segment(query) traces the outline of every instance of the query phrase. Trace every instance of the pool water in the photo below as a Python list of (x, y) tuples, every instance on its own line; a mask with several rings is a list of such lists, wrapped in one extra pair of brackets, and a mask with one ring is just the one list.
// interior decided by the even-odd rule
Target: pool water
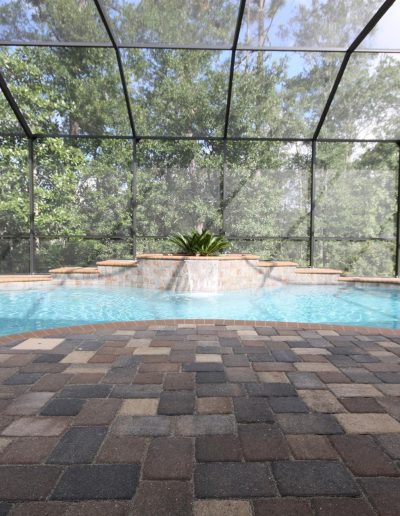
[(400, 288), (336, 286), (287, 285), (254, 290), (204, 294), (168, 292), (126, 287), (79, 287), (55, 286), (25, 290), (0, 290), (0, 335), (45, 328), (102, 322), (157, 319), (229, 319), (278, 321), (384, 327), (389, 328), (400, 328)]

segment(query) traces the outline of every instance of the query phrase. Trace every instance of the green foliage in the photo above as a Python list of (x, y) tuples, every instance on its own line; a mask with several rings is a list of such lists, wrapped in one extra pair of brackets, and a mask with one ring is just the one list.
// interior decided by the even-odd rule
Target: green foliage
[(219, 253), (219, 252), (228, 248), (230, 244), (224, 237), (211, 234), (208, 230), (204, 230), (201, 232), (195, 230), (188, 234), (184, 234), (178, 233), (170, 237), (169, 236), (169, 241), (177, 246), (183, 254), (198, 256), (213, 256)]
[[(231, 252), (250, 252), (269, 259), (290, 259), (307, 265), (309, 258), (311, 145), (307, 143), (216, 141), (206, 137), (223, 135), (231, 52), (126, 48), (121, 51), (137, 134), (199, 137), (198, 140), (141, 140), (137, 147), (136, 197), (133, 193), (132, 144), (130, 140), (38, 138), (34, 143), (36, 162), (34, 180), (37, 265), (40, 272), (57, 265), (90, 265), (100, 258), (129, 258), (136, 228), (138, 252), (171, 252), (173, 245), (167, 237), (176, 231), (184, 234), (199, 225), (211, 233), (228, 235)], [(398, 152), (396, 144), (363, 144), (317, 143), (315, 234), (317, 265), (343, 268), (355, 274), (393, 274)], [(15, 47), (0, 47), (0, 67), (10, 89), (34, 132), (56, 134), (130, 136), (130, 129), (115, 53), (112, 48)], [(239, 49), (236, 55), (228, 136), (311, 137), (343, 57), (343, 53), (295, 52), (249, 52)], [(282, 39), (289, 46), (330, 47), (347, 46), (382, 2), (351, 0), (300, 2), (247, 0), (240, 44), (262, 47)], [(161, 6), (166, 2), (106, 0), (104, 4), (119, 42), (147, 44), (231, 45), (238, 8), (237, 0), (169, 0), (167, 10)], [(322, 131), (322, 137), (399, 137), (399, 103), (398, 59), (391, 54), (364, 53), (352, 55)], [(110, 42), (92, 0), (0, 0), (0, 35), (2, 39)], [(29, 212), (27, 139), (21, 138), (0, 138), (0, 272), (27, 272), (29, 265)], [(0, 91), (0, 132), (22, 131)], [(288, 23), (282, 28), (282, 13), (288, 14)]]

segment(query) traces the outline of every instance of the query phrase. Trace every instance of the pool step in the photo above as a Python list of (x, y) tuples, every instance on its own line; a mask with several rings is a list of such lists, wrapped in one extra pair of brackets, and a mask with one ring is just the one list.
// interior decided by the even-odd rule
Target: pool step
[(103, 280), (107, 283), (113, 283), (132, 284), (133, 280), (136, 280), (136, 276), (131, 269), (137, 267), (137, 262), (134, 260), (106, 260), (97, 262), (95, 267), (84, 267), (68, 266), (52, 269), (49, 271), (53, 277), (58, 282), (70, 281), (93, 280)]
[(260, 267), (272, 268), (273, 267), (298, 267), (298, 264), (294, 262), (286, 261), (266, 261), (260, 260), (257, 265)]
[(48, 274), (29, 275), (25, 274), (19, 275), (0, 275), (0, 283), (8, 283), (35, 282), (50, 281), (52, 280), (52, 276)]
[(137, 264), (138, 265), (136, 260), (116, 260), (110, 259), (112, 260), (108, 260), (96, 262), (96, 265), (102, 267), (137, 267)]
[(364, 283), (385, 284), (395, 284), (400, 285), (400, 278), (380, 277), (366, 277), (346, 276), (338, 277), (338, 281), (344, 282), (359, 283)]
[(85, 280), (98, 279), (100, 273), (97, 267), (62, 267), (49, 270), (55, 281), (76, 280)]
[(257, 266), (261, 268), (266, 268), (270, 270), (263, 272), (268, 280), (279, 284), (283, 283), (302, 284), (336, 284), (338, 279), (342, 273), (342, 270), (327, 268), (305, 267), (299, 267), (296, 262), (284, 261), (261, 261), (258, 262)]

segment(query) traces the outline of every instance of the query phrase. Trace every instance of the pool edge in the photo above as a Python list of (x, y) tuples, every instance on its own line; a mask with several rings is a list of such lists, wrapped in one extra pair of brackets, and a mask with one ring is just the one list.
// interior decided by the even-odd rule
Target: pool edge
[(400, 329), (381, 328), (377, 327), (361, 326), (341, 325), (317, 323), (305, 323), (270, 321), (236, 320), (224, 319), (163, 319), (157, 320), (149, 319), (151, 320), (125, 321), (69, 326), (24, 332), (5, 335), (0, 337), (0, 345), (8, 344), (17, 340), (32, 338), (48, 337), (60, 334), (76, 333), (91, 334), (98, 330), (119, 329), (123, 328), (132, 329), (145, 325), (149, 326), (154, 325), (158, 325), (173, 326), (179, 324), (190, 324), (246, 326), (253, 326), (264, 327), (271, 326), (282, 329), (291, 330), (325, 330), (359, 332), (372, 335), (396, 335), (400, 336)]

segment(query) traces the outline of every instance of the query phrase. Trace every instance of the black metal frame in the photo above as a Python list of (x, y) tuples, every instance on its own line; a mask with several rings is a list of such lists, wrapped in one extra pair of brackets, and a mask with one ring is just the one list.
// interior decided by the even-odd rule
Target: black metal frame
[(394, 4), (395, 0), (386, 0), (360, 33), (355, 39), (346, 52), (346, 53), (332, 88), (325, 106), (322, 112), (319, 122), (315, 131), (313, 139), (317, 140), (327, 115), (334, 99), (336, 93), (344, 74), (352, 54), (373, 29), (384, 15), (390, 8)]
[(35, 225), (35, 215), (34, 192), (35, 161), (34, 152), (34, 139), (29, 137), (28, 142), (28, 151), (29, 173), (28, 177), (29, 191), (29, 222), (30, 226), (29, 237), (30, 246), (29, 257), (29, 266), (30, 272), (32, 275), (35, 271), (35, 254), (36, 248)]
[(310, 217), (309, 240), (309, 247), (310, 267), (314, 267), (315, 257), (315, 218), (316, 196), (315, 172), (316, 160), (316, 142), (314, 139), (312, 142), (311, 166), (310, 177)]
[(124, 95), (127, 109), (128, 116), (133, 137), (136, 137), (136, 133), (134, 121), (130, 102), (128, 90), (126, 82), (124, 70), (119, 48), (118, 49), (117, 41), (114, 35), (109, 22), (106, 14), (99, 0), (93, 0), (109, 37), (116, 54), (116, 57)]
[(395, 273), (396, 277), (400, 277), (400, 142), (398, 142), (399, 160), (398, 165), (397, 198), (397, 206), (396, 229), (396, 246), (395, 267)]
[[(319, 136), (351, 57), (354, 53), (400, 53), (400, 49), (360, 49), (359, 46), (396, 0), (386, 0), (351, 44), (348, 48), (336, 47), (319, 48), (309, 47), (251, 47), (239, 44), (239, 37), (247, 0), (240, 0), (232, 45), (185, 45), (139, 44), (131, 45), (118, 42), (101, 0), (93, 0), (95, 6), (109, 38), (110, 42), (76, 42), (0, 40), (0, 46), (65, 47), (88, 48), (114, 48), (128, 117), (132, 134), (122, 136), (94, 134), (84, 134), (78, 135), (46, 133), (33, 133), (25, 117), (11, 92), (3, 75), (0, 70), (0, 87), (22, 130), (22, 134), (12, 133), (0, 133), (0, 136), (24, 138), (28, 138), (29, 194), (29, 235), (25, 237), (21, 235), (3, 235), (2, 238), (29, 238), (30, 248), (30, 272), (35, 273), (35, 249), (36, 245), (34, 189), (35, 161), (35, 149), (34, 143), (37, 138), (90, 139), (122, 139), (132, 141), (131, 212), (131, 221), (130, 238), (132, 242), (132, 255), (136, 256), (137, 238), (166, 238), (162, 236), (137, 235), (136, 211), (137, 201), (137, 179), (138, 169), (137, 146), (141, 140), (152, 140), (177, 141), (181, 140), (214, 141), (222, 141), (224, 158), (220, 178), (220, 200), (222, 221), (224, 213), (224, 180), (226, 164), (226, 145), (227, 141), (238, 142), (297, 142), (311, 145), (309, 237), (263, 236), (250, 237), (228, 236), (233, 240), (251, 241), (272, 239), (309, 242), (310, 267), (315, 263), (315, 241), (341, 240), (346, 241), (364, 241), (368, 240), (389, 241), (394, 240), (389, 238), (343, 238), (315, 236), (315, 217), (316, 195), (315, 170), (317, 155), (317, 143), (397, 143), (399, 147), (399, 166), (396, 226), (396, 259), (395, 266), (396, 276), (400, 277), (400, 142), (396, 139), (370, 139), (324, 138)], [(184, 136), (174, 135), (138, 135), (121, 56), (121, 49), (145, 49), (230, 51), (231, 53), (223, 136), (212, 137), (205, 135)], [(309, 137), (299, 138), (293, 137), (233, 137), (228, 135), (234, 80), (236, 51), (343, 53), (343, 59), (313, 135)], [(79, 238), (101, 240), (105, 239), (122, 240), (125, 237), (87, 235)], [(63, 238), (62, 234), (53, 238)]]

